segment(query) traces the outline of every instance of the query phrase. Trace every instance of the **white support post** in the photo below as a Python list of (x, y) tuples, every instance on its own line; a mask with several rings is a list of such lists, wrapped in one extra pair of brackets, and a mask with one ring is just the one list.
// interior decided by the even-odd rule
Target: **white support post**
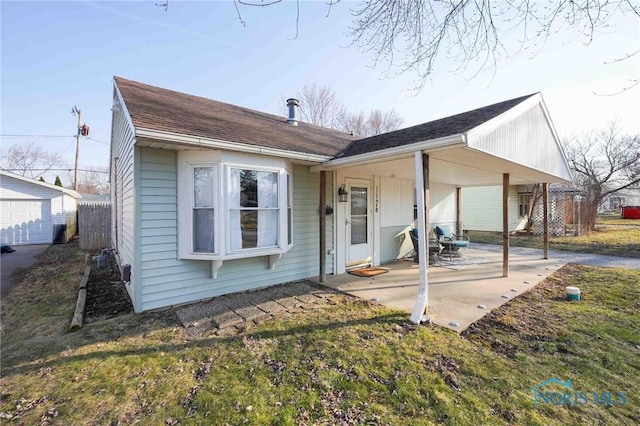
[(426, 154), (423, 162), (423, 155), (421, 151), (415, 151), (415, 166), (417, 209), (418, 247), (419, 261), (419, 292), (410, 319), (412, 323), (417, 324), (430, 321), (425, 314), (428, 304), (428, 280), (427, 276), (428, 262), (428, 245), (427, 243), (429, 222), (428, 213), (428, 200), (424, 200), (428, 194), (429, 187), (428, 178), (428, 157)]

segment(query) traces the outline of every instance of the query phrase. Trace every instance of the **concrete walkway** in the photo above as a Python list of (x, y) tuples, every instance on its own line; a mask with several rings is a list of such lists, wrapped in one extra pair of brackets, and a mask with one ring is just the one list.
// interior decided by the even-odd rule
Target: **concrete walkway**
[(273, 318), (302, 310), (311, 310), (327, 305), (336, 304), (339, 299), (346, 297), (328, 288), (306, 281), (300, 281), (259, 290), (222, 296), (180, 308), (175, 308), (176, 314), (190, 336), (196, 336), (205, 334), (226, 335), (234, 334), (248, 325), (260, 323)]
[[(565, 251), (549, 250), (549, 258), (553, 259), (563, 264), (570, 263), (574, 263), (594, 266), (607, 267), (618, 267), (632, 269), (640, 269), (640, 259), (636, 258), (611, 256), (605, 255), (580, 253)], [(536, 257), (542, 257), (543, 253), (543, 249), (538, 249), (518, 247), (510, 247), (509, 249), (511, 254)], [(473, 243), (473, 247), (477, 249), (502, 253), (502, 246), (491, 244)]]

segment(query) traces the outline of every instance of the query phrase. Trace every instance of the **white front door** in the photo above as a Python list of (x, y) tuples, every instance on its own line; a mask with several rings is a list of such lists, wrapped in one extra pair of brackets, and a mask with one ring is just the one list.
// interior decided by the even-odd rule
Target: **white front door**
[(353, 179), (347, 179), (347, 184), (348, 198), (346, 217), (346, 237), (347, 253), (346, 266), (347, 268), (365, 264), (370, 264), (372, 261), (372, 221), (370, 204), (371, 200), (370, 194), (371, 182), (367, 180)]

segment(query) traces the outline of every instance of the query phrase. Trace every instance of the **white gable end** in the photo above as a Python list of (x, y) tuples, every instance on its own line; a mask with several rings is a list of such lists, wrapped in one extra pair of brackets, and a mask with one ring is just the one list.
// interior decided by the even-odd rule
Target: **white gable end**
[(537, 95), (531, 98), (507, 112), (468, 132), (467, 141), (469, 147), (549, 174), (566, 181), (572, 181), (570, 170), (556, 133), (544, 106), (541, 96)]

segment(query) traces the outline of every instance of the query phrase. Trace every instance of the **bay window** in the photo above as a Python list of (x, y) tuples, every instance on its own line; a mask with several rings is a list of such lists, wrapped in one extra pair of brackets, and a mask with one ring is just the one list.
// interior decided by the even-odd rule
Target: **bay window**
[(216, 151), (185, 151), (178, 154), (178, 256), (183, 259), (198, 259), (219, 261), (247, 257), (280, 255), (293, 247), (292, 177), (290, 164), (283, 159)]

